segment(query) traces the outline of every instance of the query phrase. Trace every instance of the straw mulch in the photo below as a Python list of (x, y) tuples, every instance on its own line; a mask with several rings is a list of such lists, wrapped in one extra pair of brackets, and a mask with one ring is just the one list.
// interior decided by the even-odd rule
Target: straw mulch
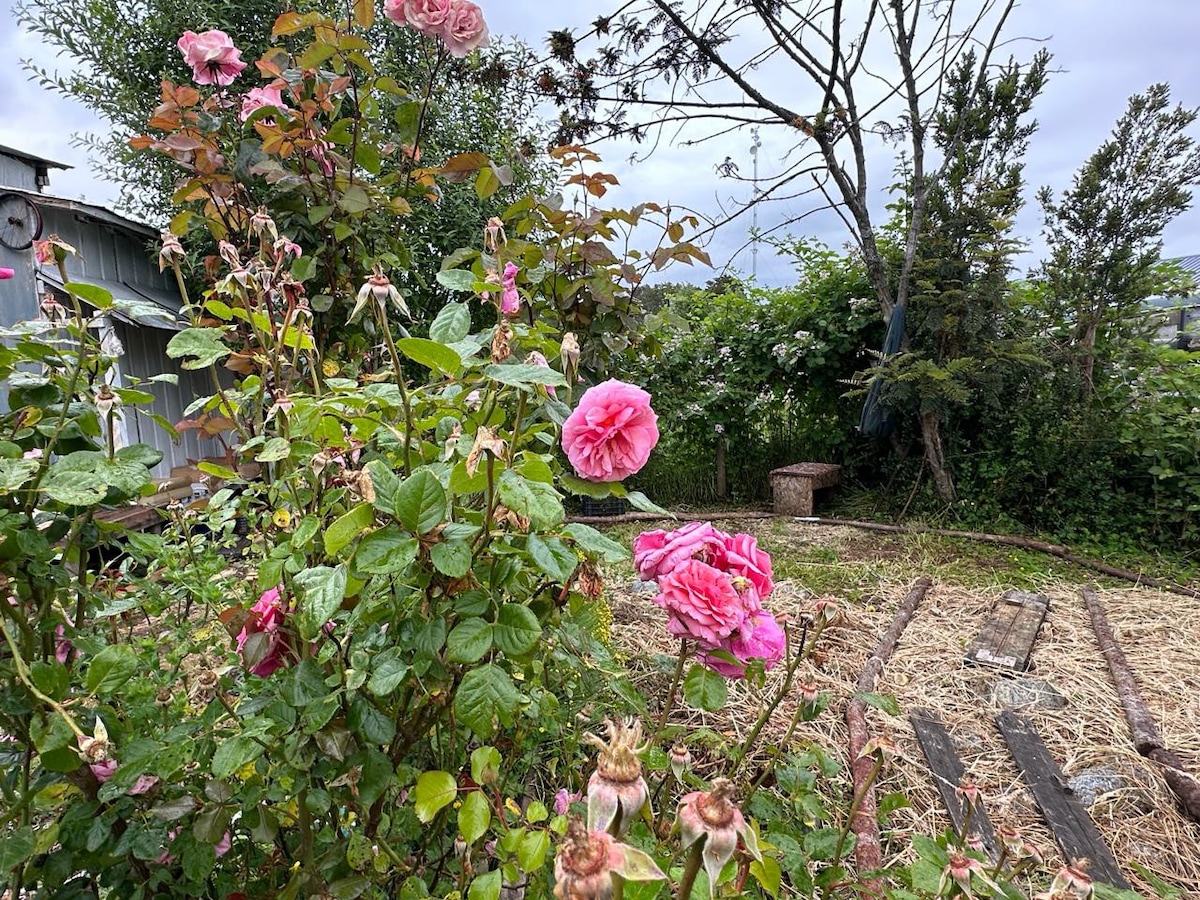
[[(989, 700), (989, 689), (1001, 675), (962, 664), (967, 645), (980, 630), (992, 606), (1006, 588), (1001, 570), (976, 580), (988, 586), (968, 588), (912, 568), (901, 544), (889, 539), (882, 554), (871, 550), (874, 539), (849, 529), (796, 526), (788, 541), (840, 549), (841, 558), (860, 553), (850, 602), (835, 593), (815, 598), (798, 579), (780, 580), (768, 606), (799, 622), (818, 599), (835, 600), (844, 612), (840, 622), (822, 636), (816, 659), (801, 666), (796, 683), (810, 680), (835, 698), (824, 715), (799, 729), (794, 742), (815, 741), (846, 762), (845, 705), (862, 665), (914, 580), (925, 573), (935, 580), (883, 672), (877, 691), (895, 696), (905, 714), (918, 705), (936, 711), (953, 737), (969, 777), (981, 788), (994, 825), (1010, 824), (1044, 851), (1051, 872), (1063, 861), (993, 721), (999, 708)], [(1069, 701), (1063, 710), (1024, 709), (1068, 779), (1091, 767), (1106, 766), (1123, 776), (1127, 786), (1100, 796), (1089, 811), (1131, 884), (1145, 895), (1156, 893), (1128, 862), (1133, 861), (1191, 897), (1200, 898), (1200, 825), (1183, 816), (1155, 766), (1135, 752), (1105, 661), (1099, 653), (1079, 587), (1091, 578), (1080, 570), (1078, 582), (1046, 577), (1038, 591), (1051, 599), (1050, 611), (1035, 646), (1029, 676), (1047, 681)], [(1200, 600), (1114, 582), (1098, 590), (1109, 619), (1166, 741), (1190, 766), (1200, 763)], [(882, 832), (887, 863), (907, 860), (911, 833), (935, 835), (950, 825), (907, 718), (894, 718), (872, 708), (867, 714), (874, 732), (890, 734), (903, 749), (878, 787), (879, 795), (902, 789), (911, 805), (892, 813)], [(613, 642), (628, 658), (635, 680), (654, 704), (664, 698), (671, 678), (663, 657), (675, 654), (678, 646), (664, 628), (665, 617), (647, 594), (630, 592), (628, 576), (612, 578)], [(783, 673), (776, 669), (763, 692), (732, 682), (728, 706), (713, 715), (678, 705), (671, 722), (714, 729), (735, 740), (746, 735), (758, 713), (760, 699), (781, 682)], [(758, 756), (782, 737), (795, 706), (786, 699), (764, 733)], [(844, 813), (850, 793), (846, 771), (822, 789)], [(753, 533), (764, 526), (748, 522), (743, 530)]]

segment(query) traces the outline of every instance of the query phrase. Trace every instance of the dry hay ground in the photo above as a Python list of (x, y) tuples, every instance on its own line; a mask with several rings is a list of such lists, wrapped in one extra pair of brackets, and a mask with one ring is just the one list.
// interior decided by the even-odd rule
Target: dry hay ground
[[(1182, 815), (1163, 779), (1135, 751), (1105, 663), (1097, 647), (1079, 587), (1094, 579), (1088, 572), (1042, 557), (920, 536), (881, 536), (841, 527), (821, 527), (777, 520), (719, 523), (727, 530), (752, 532), (774, 557), (778, 585), (768, 606), (797, 620), (819, 599), (834, 599), (845, 612), (840, 624), (822, 636), (818, 663), (801, 668), (796, 683), (808, 678), (835, 698), (826, 713), (797, 732), (796, 741), (816, 741), (846, 761), (845, 706), (861, 667), (911, 585), (923, 573), (935, 580), (886, 667), (877, 690), (896, 697), (904, 714), (921, 705), (939, 714), (955, 741), (969, 778), (981, 787), (994, 825), (1011, 824), (1047, 853), (1047, 864), (1056, 868), (1061, 857), (995, 725), (988, 689), (1000, 675), (962, 664), (966, 647), (983, 625), (994, 602), (1010, 587), (1039, 591), (1051, 600), (1050, 610), (1034, 649), (1029, 676), (1047, 680), (1069, 701), (1060, 711), (1025, 709), (1067, 777), (1101, 764), (1121, 773), (1129, 786), (1100, 796), (1089, 810), (1132, 885), (1147, 897), (1156, 893), (1129, 863), (1134, 861), (1190, 897), (1200, 899), (1200, 826)], [(1100, 599), (1167, 744), (1192, 765), (1200, 761), (1200, 600), (1112, 581), (1099, 584)], [(891, 734), (903, 750), (878, 787), (880, 794), (903, 790), (912, 805), (892, 813), (883, 831), (889, 863), (907, 859), (910, 833), (937, 834), (950, 826), (908, 720), (870, 709), (872, 731)], [(635, 678), (653, 704), (665, 696), (670, 677), (663, 656), (675, 654), (676, 645), (664, 629), (665, 616), (645, 594), (632, 593), (630, 569), (611, 572), (614, 641), (629, 660)], [(760, 694), (743, 683), (733, 683), (727, 708), (714, 715), (679, 707), (671, 721), (709, 727), (735, 739), (746, 735), (759, 709)], [(767, 741), (780, 740), (795, 707), (785, 700), (765, 732)], [(830, 795), (850, 796), (847, 782), (824, 786)], [(766, 692), (783, 680), (779, 670), (769, 674)], [(612, 534), (627, 541), (636, 530)]]

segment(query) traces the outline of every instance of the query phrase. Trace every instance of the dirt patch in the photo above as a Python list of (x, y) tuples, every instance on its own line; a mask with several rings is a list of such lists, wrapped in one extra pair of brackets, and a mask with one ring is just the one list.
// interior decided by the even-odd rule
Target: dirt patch
[[(835, 600), (844, 612), (840, 623), (823, 634), (816, 664), (801, 667), (796, 681), (810, 680), (835, 698), (824, 716), (798, 730), (794, 742), (818, 742), (846, 762), (845, 707), (863, 662), (914, 580), (925, 573), (935, 581), (885, 669), (878, 690), (896, 697), (904, 714), (896, 718), (874, 709), (868, 711), (872, 729), (895, 737), (903, 751), (880, 784), (880, 794), (902, 789), (912, 805), (893, 812), (883, 834), (889, 861), (907, 859), (911, 833), (935, 834), (950, 826), (906, 715), (917, 706), (938, 712), (956, 743), (969, 777), (981, 787), (993, 823), (1014, 826), (1044, 851), (1051, 866), (1062, 860), (993, 721), (999, 709), (989, 697), (999, 674), (962, 665), (966, 646), (981, 628), (995, 600), (1008, 588), (1036, 589), (1050, 599), (1050, 611), (1034, 649), (1031, 674), (1051, 684), (1066, 700), (1065, 709), (1025, 709), (1068, 779), (1100, 765), (1120, 774), (1125, 786), (1100, 794), (1089, 811), (1131, 884), (1146, 894), (1156, 893), (1130, 864), (1134, 862), (1191, 897), (1200, 897), (1200, 825), (1183, 816), (1155, 766), (1137, 755), (1079, 590), (1093, 574), (1024, 556), (1016, 560), (996, 556), (995, 548), (949, 547), (926, 536), (876, 538), (845, 527), (822, 528), (779, 520), (720, 523), (724, 530), (755, 533), (783, 576), (767, 606), (799, 622), (819, 599)], [(1192, 765), (1200, 760), (1200, 600), (1113, 582), (1098, 591), (1111, 623), (1168, 746)], [(665, 662), (678, 648), (650, 594), (630, 592), (631, 570), (621, 568), (611, 573), (614, 642), (630, 662), (634, 676), (651, 699), (664, 697), (672, 675)], [(728, 708), (715, 714), (680, 707), (671, 721), (709, 728), (735, 740), (746, 735), (761, 702), (783, 678), (777, 669), (761, 692), (742, 682), (731, 682)], [(767, 743), (781, 740), (795, 706), (789, 697), (765, 730)], [(848, 795), (844, 774), (827, 787), (831, 794)]]

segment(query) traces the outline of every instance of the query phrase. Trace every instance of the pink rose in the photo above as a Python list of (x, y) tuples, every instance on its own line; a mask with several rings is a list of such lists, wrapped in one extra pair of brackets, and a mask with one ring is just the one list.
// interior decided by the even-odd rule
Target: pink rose
[(676, 636), (694, 639), (713, 648), (736, 630), (746, 618), (746, 611), (742, 599), (725, 573), (698, 560), (689, 559), (659, 578), (659, 593), (654, 602), (669, 612), (668, 630)]
[(716, 552), (722, 549), (729, 536), (705, 522), (691, 522), (672, 532), (657, 530), (644, 532), (635, 539), (633, 546), (635, 567), (640, 578), (647, 581), (654, 580), (672, 571), (688, 559), (699, 558), (705, 562), (712, 563)]
[(520, 302), (519, 293), (516, 286), (516, 276), (520, 269), (511, 262), (506, 262), (502, 280), (503, 290), (502, 294), (501, 311), (504, 315), (513, 316), (519, 314)]
[(452, 0), (385, 0), (385, 15), (397, 24), (411, 27), (423, 34), (433, 37), (441, 36), (450, 14)]
[(773, 590), (773, 575), (771, 559), (767, 553), (758, 548), (756, 540), (752, 535), (740, 533), (733, 535), (723, 535), (723, 541), (714, 564), (736, 578), (743, 578), (747, 580), (760, 600), (766, 598)]
[(177, 45), (187, 64), (193, 67), (193, 80), (198, 84), (225, 86), (231, 84), (247, 64), (240, 59), (240, 51), (225, 32), (218, 30), (210, 30), (198, 34), (188, 30), (179, 38)]
[(615, 379), (611, 379), (587, 390), (563, 426), (562, 445), (577, 475), (593, 482), (619, 481), (641, 470), (659, 439), (656, 415), (650, 406), (650, 395), (642, 389)]
[(0, 280), (8, 280), (14, 278), (15, 274), (15, 270), (7, 267), (0, 267)]
[(744, 665), (735, 665), (723, 659), (717, 658), (706, 653), (701, 654), (700, 661), (709, 668), (728, 678), (741, 678), (745, 676), (744, 666), (752, 659), (762, 659), (765, 669), (769, 670), (779, 663), (785, 650), (786, 640), (783, 630), (772, 614), (764, 610), (749, 614), (738, 630), (722, 641), (715, 649), (724, 650)]
[(239, 114), (239, 120), (244, 122), (258, 110), (267, 107), (285, 110), (290, 108), (284, 100), (280, 88), (269, 87), (254, 88), (242, 97), (241, 110)]
[(477, 48), (489, 46), (489, 32), (480, 8), (470, 0), (449, 0), (449, 12), (445, 20), (442, 36), (445, 46), (451, 55), (459, 58), (464, 57)]

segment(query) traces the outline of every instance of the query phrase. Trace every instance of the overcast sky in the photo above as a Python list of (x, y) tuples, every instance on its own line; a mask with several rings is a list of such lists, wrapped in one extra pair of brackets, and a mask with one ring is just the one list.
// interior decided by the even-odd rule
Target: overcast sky
[[(1176, 0), (1028, 0), (1011, 18), (1007, 34), (1041, 38), (1053, 55), (1054, 73), (1034, 109), (1040, 126), (1027, 155), (1028, 200), (1044, 184), (1059, 192), (1068, 185), (1073, 172), (1110, 132), (1130, 96), (1161, 80), (1170, 83), (1174, 100), (1190, 107), (1200, 106), (1200, 57), (1195, 40), (1200, 33), (1200, 1)], [(31, 82), (19, 61), (31, 57), (46, 65), (64, 64), (29, 35), (20, 31), (10, 13), (7, 28), (0, 31), (0, 143), (73, 165), (73, 171), (52, 173), (51, 192), (108, 204), (116, 195), (116, 187), (97, 177), (84, 151), (72, 145), (72, 134), (103, 131), (104, 125), (82, 107)], [(612, 201), (623, 206), (647, 200), (688, 206), (714, 215), (749, 198), (750, 186), (718, 178), (714, 166), (731, 155), (745, 175), (750, 169), (749, 133), (740, 133), (714, 143), (694, 147), (664, 146), (648, 161), (628, 164), (631, 147), (604, 148), (605, 168), (616, 173), (623, 182)], [(566, 27), (582, 30), (600, 13), (611, 11), (616, 4), (585, 0), (564, 3), (524, 0), (480, 0), (493, 32), (521, 39), (540, 49), (549, 30)], [(1200, 210), (1192, 209), (1174, 223), (1165, 236), (1165, 256), (1200, 253)], [(790, 147), (790, 134), (768, 130), (763, 132), (760, 164), (763, 175), (779, 170)], [(848, 238), (834, 216), (809, 217), (791, 230), (839, 246)], [(724, 265), (745, 242), (748, 223), (731, 225), (708, 246), (715, 264)], [(763, 247), (758, 258), (758, 280), (766, 284), (787, 284), (793, 275), (787, 262)], [(1018, 222), (1018, 231), (1033, 247), (1021, 261), (1022, 269), (1036, 262), (1040, 215), (1032, 201)], [(791, 201), (761, 211), (759, 225), (765, 229), (806, 209), (806, 201)], [(705, 280), (712, 273), (678, 268), (669, 275), (680, 280)], [(871, 179), (875, 188), (886, 186), (890, 173), (885, 163)], [(752, 258), (744, 248), (732, 264), (748, 274)], [(1025, 42), (1012, 48), (1017, 57), (1028, 58), (1037, 45)], [(773, 85), (787, 103), (787, 79)]]

